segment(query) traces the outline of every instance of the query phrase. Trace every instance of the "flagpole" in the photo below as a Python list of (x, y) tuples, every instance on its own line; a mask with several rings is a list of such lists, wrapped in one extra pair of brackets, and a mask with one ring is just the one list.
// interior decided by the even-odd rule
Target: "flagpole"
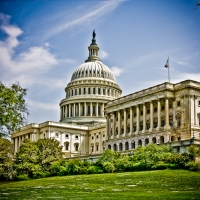
[(169, 65), (169, 56), (168, 59), (168, 74), (169, 84), (170, 82), (170, 78)]

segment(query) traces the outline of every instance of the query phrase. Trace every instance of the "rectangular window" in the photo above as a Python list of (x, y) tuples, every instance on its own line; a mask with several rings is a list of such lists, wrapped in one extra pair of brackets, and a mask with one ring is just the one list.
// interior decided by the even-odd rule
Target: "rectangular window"
[(77, 89), (75, 89), (75, 95), (77, 95)]
[(95, 106), (93, 106), (93, 115), (95, 115), (96, 111)]
[(180, 127), (181, 125), (181, 118), (177, 118), (177, 126)]
[(105, 89), (103, 89), (103, 95), (105, 95)]
[(93, 94), (96, 94), (95, 88), (93, 88)]
[(81, 88), (79, 88), (79, 95), (81, 95)]
[(140, 114), (143, 115), (143, 111), (141, 111)]
[(136, 113), (134, 113), (134, 117), (136, 117)]
[(98, 115), (100, 115), (100, 106), (98, 106)]
[(73, 97), (73, 90), (71, 92)]
[(163, 107), (162, 105), (161, 110), (164, 110), (164, 106)]
[(154, 112), (157, 112), (157, 108), (154, 108)]
[(100, 96), (100, 88), (98, 88), (98, 93)]
[(86, 94), (86, 88), (83, 88), (83, 94)]
[(149, 108), (147, 111), (147, 114), (151, 113), (150, 112)]
[(88, 94), (90, 94), (90, 88), (88, 88)]
[(128, 119), (130, 119), (130, 113), (128, 116)]
[(200, 106), (200, 101), (198, 101), (198, 106)]
[(98, 145), (96, 145), (96, 151), (98, 151)]
[(91, 150), (92, 153), (94, 151), (94, 147), (92, 145)]
[(88, 115), (90, 115), (90, 106), (88, 106)]
[(178, 101), (177, 104), (177, 106), (180, 106), (180, 101)]
[(65, 150), (67, 150), (68, 152), (69, 143), (66, 143), (65, 146)]

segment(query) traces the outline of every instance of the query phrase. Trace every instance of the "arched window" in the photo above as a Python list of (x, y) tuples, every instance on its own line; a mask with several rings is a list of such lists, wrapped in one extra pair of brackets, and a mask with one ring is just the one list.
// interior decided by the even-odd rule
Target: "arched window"
[(68, 152), (69, 148), (69, 142), (66, 142), (65, 145), (65, 150), (67, 150)]
[(125, 144), (125, 150), (129, 150), (129, 143), (127, 141)]
[(157, 126), (157, 117), (155, 117), (154, 120), (154, 128), (158, 127)]
[(148, 143), (149, 145), (149, 139), (147, 137), (145, 140), (145, 147)]
[(138, 140), (138, 147), (139, 145), (142, 146), (142, 140), (140, 140), (142, 139)]
[(108, 148), (109, 149), (111, 149), (111, 145), (109, 143)]
[(156, 144), (156, 137), (153, 137), (152, 139), (152, 143)]
[(113, 146), (113, 150), (116, 151), (117, 151), (117, 145), (115, 143)]
[(79, 143), (75, 143), (74, 145), (75, 149), (75, 151), (78, 151), (79, 145)]
[(162, 136), (160, 136), (160, 144), (163, 144), (164, 142), (164, 137)]
[(135, 141), (132, 141), (131, 146), (132, 149), (135, 149)]
[(119, 145), (119, 151), (123, 151), (123, 144), (121, 142)]
[(150, 123), (148, 119), (146, 122), (146, 130), (150, 129)]

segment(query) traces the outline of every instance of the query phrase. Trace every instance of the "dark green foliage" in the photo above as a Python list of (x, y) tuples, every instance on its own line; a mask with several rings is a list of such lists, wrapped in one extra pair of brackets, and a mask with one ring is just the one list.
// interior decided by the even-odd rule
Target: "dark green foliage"
[(195, 145), (191, 145), (188, 149), (190, 157), (191, 157), (191, 159), (195, 160), (195, 156), (196, 157), (200, 156), (200, 146)]
[(103, 166), (104, 172), (113, 173), (115, 171), (115, 167), (113, 163), (109, 162), (104, 162)]
[(90, 166), (87, 170), (87, 174), (98, 174), (103, 173), (103, 170), (98, 166)]
[(188, 163), (187, 162), (186, 167), (193, 171), (200, 171), (200, 163), (198, 163), (200, 162), (196, 163), (193, 161), (192, 161)]
[(16, 176), (15, 179), (19, 181), (28, 180), (29, 178), (30, 177), (26, 174), (20, 174)]
[(34, 171), (33, 174), (33, 178), (35, 179), (47, 177), (51, 176), (52, 175), (48, 172), (38, 171)]
[(161, 170), (169, 168), (169, 165), (171, 164), (163, 163), (158, 163), (154, 165), (151, 167), (151, 169), (156, 170)]
[(14, 154), (14, 148), (10, 141), (6, 139), (0, 137), (0, 180), (7, 180), (12, 179), (13, 176), (15, 176), (14, 164), (13, 160)]
[(23, 89), (18, 83), (13, 84), (9, 87), (0, 82), (0, 136), (4, 136), (9, 135), (11, 131), (17, 130), (22, 126), (26, 125), (26, 116), (28, 115), (28, 111), (26, 106), (24, 97), (25, 97), (27, 93), (27, 89)]

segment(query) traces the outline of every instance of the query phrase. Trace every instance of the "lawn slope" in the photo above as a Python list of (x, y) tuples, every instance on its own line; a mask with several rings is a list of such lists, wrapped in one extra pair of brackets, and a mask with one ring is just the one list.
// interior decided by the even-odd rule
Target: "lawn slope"
[(0, 183), (0, 199), (18, 199), (22, 200), (37, 199), (66, 199), (70, 200), (93, 199), (162, 199), (200, 199), (200, 172), (195, 172), (184, 170), (161, 170), (159, 171), (129, 172), (123, 173), (106, 174), (84, 175), (54, 177), (32, 180), (18, 182)]

